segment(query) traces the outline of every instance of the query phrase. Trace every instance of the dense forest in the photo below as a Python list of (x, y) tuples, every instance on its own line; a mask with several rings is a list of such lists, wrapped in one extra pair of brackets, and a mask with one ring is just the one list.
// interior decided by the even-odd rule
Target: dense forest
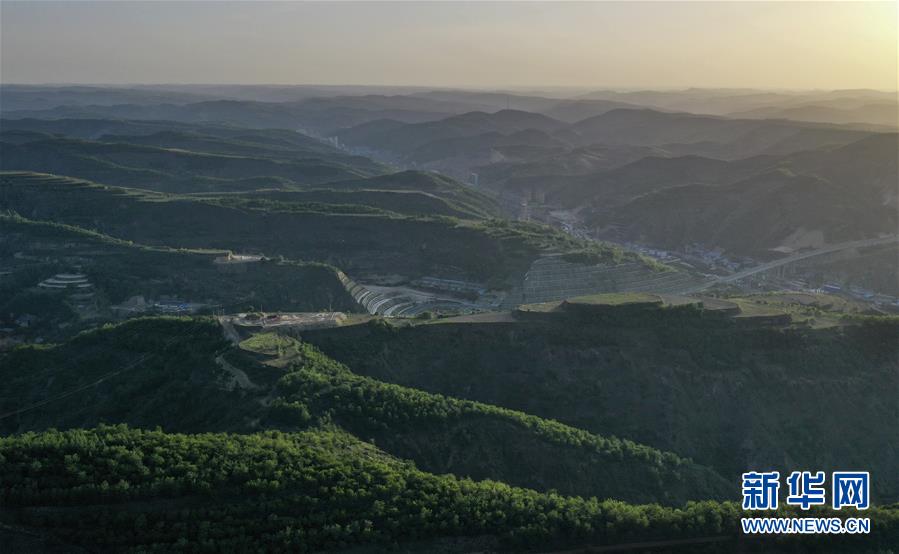
[[(0, 440), (0, 520), (10, 541), (18, 528), (51, 535), (64, 544), (111, 551), (319, 551), (365, 545), (410, 551), (543, 550), (594, 544), (686, 540), (713, 553), (740, 547), (755, 551), (878, 551), (899, 541), (899, 507), (880, 506), (863, 514), (873, 519), (871, 536), (836, 540), (738, 541), (739, 507), (734, 502), (697, 501), (702, 498), (738, 498), (736, 488), (713, 471), (667, 452), (496, 406), (434, 394), (361, 376), (301, 340), (274, 334), (253, 335), (237, 347), (225, 341), (215, 320), (199, 318), (144, 318), (87, 332), (62, 345), (18, 348), (2, 358), (3, 378), (16, 394), (4, 403), (3, 423), (10, 434)], [(220, 363), (245, 371), (252, 387), (234, 387)]]
[[(49, 530), (67, 541), (109, 549), (152, 552), (273, 551), (310, 551), (345, 548), (355, 544), (395, 546), (413, 541), (463, 537), (492, 548), (520, 550), (583, 544), (623, 543), (648, 540), (735, 536), (740, 511), (735, 503), (698, 502), (677, 509), (540, 493), (491, 481), (476, 481), (424, 473), (332, 427), (290, 434), (271, 431), (247, 435), (217, 434), (182, 435), (105, 425), (97, 429), (30, 433), (0, 440), (4, 514), (14, 514), (18, 523)], [(899, 509), (877, 508), (865, 514), (873, 519), (873, 533), (869, 537), (831, 541), (821, 550), (870, 551), (895, 545), (899, 537)], [(805, 547), (786, 541), (773, 548), (800, 551)], [(735, 546), (735, 540), (719, 543), (722, 553)]]
[(367, 325), (309, 332), (303, 337), (360, 374), (399, 385), (517, 410), (597, 433), (621, 436), (662, 450), (676, 452), (718, 472), (734, 484), (744, 468), (756, 466), (789, 469), (790, 464), (814, 464), (837, 470), (842, 464), (871, 469), (875, 490), (885, 502), (899, 501), (899, 428), (891, 423), (899, 420), (899, 366), (899, 320), (887, 317), (844, 317), (840, 326), (821, 329), (787, 329), (747, 326), (689, 306), (567, 316), (492, 323), (446, 320), (437, 324), (413, 326)]

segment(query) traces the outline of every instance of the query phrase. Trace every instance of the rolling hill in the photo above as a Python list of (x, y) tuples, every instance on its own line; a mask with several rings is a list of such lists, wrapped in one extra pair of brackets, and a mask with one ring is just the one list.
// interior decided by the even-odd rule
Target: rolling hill
[[(489, 282), (491, 286), (504, 287), (509, 277), (523, 271), (543, 251), (575, 252), (590, 249), (602, 257), (621, 257), (621, 251), (604, 245), (588, 244), (546, 227), (491, 220), (458, 220), (453, 218), (404, 216), (369, 206), (307, 203), (273, 202), (237, 195), (199, 196), (177, 196), (109, 186), (84, 181), (37, 174), (11, 173), (0, 175), (0, 209), (11, 210), (31, 219), (62, 222), (151, 246), (262, 252), (269, 256), (328, 263), (354, 275), (400, 274), (409, 279), (424, 275), (453, 276)], [(344, 183), (344, 188), (369, 187), (371, 182), (357, 180)], [(417, 181), (421, 174), (407, 174), (398, 183)], [(432, 185), (438, 189), (452, 182), (438, 179)]]
[(301, 129), (323, 136), (330, 136), (337, 130), (380, 119), (391, 119), (412, 123), (441, 119), (465, 111), (464, 107), (442, 102), (398, 96), (371, 95), (343, 97), (316, 97), (284, 102), (265, 102), (247, 99), (212, 99), (189, 103), (165, 103), (141, 104), (124, 102), (112, 105), (91, 105), (63, 104), (43, 109), (3, 109), (3, 118), (18, 119), (23, 118), (56, 119), (66, 118), (150, 120), (168, 120), (189, 123), (223, 123), (248, 128), (272, 128), (296, 130)]
[[(379, 86), (204, 85), (60, 86), (2, 84), (0, 96), (0, 553), (131, 554), (254, 552), (373, 554), (660, 552), (671, 554), (895, 554), (899, 545), (899, 345), (898, 291), (899, 159), (895, 92), (726, 89), (644, 90), (466, 90)], [(788, 506), (785, 477), (801, 471), (870, 471), (870, 509)], [(871, 533), (752, 535), (740, 523), (748, 517), (871, 519)], [(764, 513), (742, 509), (740, 489), (746, 471), (780, 471), (780, 509)], [(389, 38), (414, 51), (427, 28)], [(486, 22), (446, 15), (443, 31)]]
[(168, 131), (134, 137), (104, 136), (98, 141), (82, 139), (35, 135), (24, 141), (21, 131), (4, 131), (0, 136), (0, 147), (3, 153), (0, 169), (7, 170), (48, 172), (121, 185), (173, 192), (192, 192), (216, 190), (242, 190), (293, 184), (301, 186), (370, 175), (383, 172), (384, 168), (364, 158), (353, 157), (319, 146), (310, 150), (295, 144), (281, 145), (264, 142), (278, 137), (259, 134), (258, 138), (249, 133), (227, 138)]
[(566, 124), (543, 115), (517, 110), (501, 110), (495, 113), (471, 112), (435, 121), (398, 126), (395, 122), (370, 123), (357, 128), (351, 128), (341, 131), (336, 134), (340, 141), (351, 146), (362, 146), (400, 156), (408, 156), (410, 152), (427, 144), (437, 141), (470, 137), (492, 133), (506, 135), (528, 130), (551, 132), (561, 128)]
[[(714, 536), (709, 552), (727, 552), (744, 545), (737, 523), (741, 513), (735, 502), (683, 502), (684, 497), (728, 495), (731, 484), (711, 470), (670, 453), (497, 406), (440, 395), (364, 377), (295, 338), (271, 334), (252, 335), (237, 347), (223, 339), (219, 325), (209, 318), (145, 318), (87, 332), (59, 345), (26, 347), (3, 355), (0, 373), (16, 395), (0, 399), (0, 426), (17, 434), (0, 437), (0, 498), (1, 538), (8, 543), (38, 537), (75, 548), (179, 550), (264, 548), (273, 550), (371, 548), (402, 548), (413, 552), (526, 551), (661, 540), (688, 550)], [(396, 362), (390, 380), (406, 379), (410, 367), (449, 340), (479, 336), (455, 355), (494, 353), (483, 357), (484, 363), (508, 354), (508, 340), (527, 342), (532, 369), (518, 377), (534, 379), (548, 359), (538, 353), (555, 340), (553, 360), (566, 359), (565, 351), (586, 340), (606, 351), (596, 340), (616, 328), (641, 329), (645, 323), (619, 318), (598, 336), (590, 324), (568, 339), (553, 332), (536, 341), (531, 327), (517, 323), (515, 335), (470, 324), (461, 338), (453, 325), (441, 323), (396, 329), (381, 321), (347, 328), (357, 339), (341, 356), (358, 357), (365, 373)], [(896, 539), (898, 516), (890, 506), (877, 506), (863, 513), (874, 520), (872, 535), (827, 540), (832, 551), (876, 552)], [(516, 389), (499, 385), (494, 376), (511, 366), (508, 362), (487, 371), (475, 364), (452, 379), (461, 388), (470, 372), (479, 372), (481, 383), (466, 396), (492, 391), (499, 400)], [(587, 415), (578, 402), (597, 388), (574, 382), (582, 390), (573, 403), (553, 403), (535, 378), (529, 403), (536, 409)], [(752, 543), (768, 552), (792, 552), (826, 545), (811, 536)], [(708, 391), (708, 379), (734, 380), (733, 369), (706, 367), (684, 395)], [(737, 343), (785, 360), (772, 337), (746, 335)], [(847, 330), (847, 338), (827, 350), (830, 356), (864, 338)], [(413, 353), (407, 347), (410, 334), (423, 334), (432, 339)], [(885, 364), (891, 349), (883, 342), (867, 355)], [(434, 388), (438, 367), (418, 376), (426, 388)], [(365, 353), (377, 343), (390, 348), (375, 360)], [(341, 336), (332, 334), (314, 339), (334, 347)], [(653, 329), (680, 329), (664, 319)], [(841, 435), (869, 456), (868, 446)], [(705, 431), (696, 429), (696, 444), (706, 443)], [(884, 480), (875, 480), (876, 494), (883, 494)], [(667, 504), (630, 504), (621, 499)], [(867, 396), (871, 411), (882, 408)], [(845, 396), (846, 386), (833, 385)]]
[(837, 469), (844, 466), (870, 468), (881, 503), (899, 499), (899, 483), (893, 470), (899, 457), (896, 427), (897, 350), (899, 331), (895, 320), (802, 330), (754, 325), (744, 318), (729, 319), (713, 311), (687, 307), (630, 307), (589, 309), (571, 312), (526, 314), (513, 320), (482, 321), (461, 319), (395, 329), (369, 325), (308, 332), (303, 338), (352, 368), (356, 373), (404, 386), (519, 410), (594, 432), (606, 432), (684, 455), (732, 480), (749, 467), (789, 468), (795, 465)]
[(746, 119), (756, 118), (763, 119), (781, 119), (827, 123), (846, 124), (868, 124), (876, 126), (883, 126), (896, 127), (899, 123), (899, 104), (893, 102), (889, 103), (869, 103), (850, 108), (841, 108), (824, 105), (806, 105), (786, 107), (767, 107), (733, 113), (729, 116)]
[(871, 135), (867, 132), (817, 124), (780, 121), (745, 120), (680, 113), (665, 113), (647, 109), (639, 110), (618, 109), (572, 124), (572, 134), (578, 136), (582, 144), (623, 144), (661, 147), (678, 154), (689, 154), (728, 159), (744, 158), (764, 154), (781, 154), (830, 146), (844, 145)]
[[(252, 431), (268, 428), (296, 430), (327, 420), (401, 458), (413, 460), (424, 470), (482, 479), (491, 478), (542, 490), (557, 489), (564, 493), (679, 505), (689, 499), (725, 499), (734, 488), (718, 475), (687, 460), (613, 437), (604, 437), (517, 412), (400, 387), (359, 376), (298, 340), (272, 333), (254, 335), (239, 348), (229, 347), (214, 319), (145, 318), (84, 333), (57, 347), (21, 349), (4, 356), (5, 379), (14, 393), (0, 408), (3, 415), (83, 387), (87, 389), (55, 400), (51, 409), (34, 408), (0, 420), (6, 433), (57, 428), (93, 427), (101, 423), (121, 423), (148, 428), (160, 426), (169, 432)], [(230, 373), (239, 371), (247, 375), (240, 385)], [(521, 456), (527, 452), (530, 461), (523, 467)], [(187, 398), (203, 399), (200, 408)], [(102, 383), (86, 388), (100, 378)]]
[[(633, 170), (635, 166), (645, 166), (645, 160), (603, 175), (580, 179), (581, 183), (557, 192), (560, 198), (568, 193), (570, 205), (582, 201), (587, 190), (595, 206), (586, 219), (597, 227), (613, 225), (622, 236), (669, 248), (695, 243), (718, 246), (734, 253), (762, 258), (772, 256), (764, 251), (780, 247), (795, 248), (810, 241), (812, 246), (873, 237), (894, 232), (896, 227), (897, 134), (879, 134), (836, 149), (801, 152), (778, 158), (764, 157), (728, 163), (680, 159), (658, 160), (648, 178)], [(688, 171), (677, 171), (678, 165)]]
[[(177, 306), (186, 303), (203, 312), (221, 311), (236, 312), (262, 308), (295, 311), (339, 310), (347, 312), (360, 311), (360, 307), (344, 288), (334, 268), (318, 264), (270, 260), (232, 265), (217, 263), (229, 254), (224, 251), (193, 251), (181, 249), (152, 248), (57, 223), (33, 221), (14, 216), (0, 215), (0, 260), (5, 272), (0, 284), (0, 327), (15, 327), (15, 320), (26, 315), (37, 319), (23, 330), (33, 339), (56, 340), (103, 322), (131, 316), (159, 312), (158, 303)], [(74, 302), (65, 291), (54, 291), (38, 288), (39, 283), (60, 273), (83, 273), (91, 284), (92, 298), (86, 303)]]

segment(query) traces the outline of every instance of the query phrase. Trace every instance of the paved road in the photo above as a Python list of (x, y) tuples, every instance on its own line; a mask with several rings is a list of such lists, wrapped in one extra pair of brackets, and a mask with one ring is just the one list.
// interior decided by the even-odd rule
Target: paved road
[(732, 282), (785, 265), (809, 258), (832, 253), (848, 249), (873, 246), (895, 242), (899, 242), (899, 236), (892, 236), (878, 238), (844, 242), (835, 244), (811, 251), (797, 254), (770, 262), (761, 265), (710, 281), (692, 289), (691, 292), (697, 292), (718, 283), (727, 283)]

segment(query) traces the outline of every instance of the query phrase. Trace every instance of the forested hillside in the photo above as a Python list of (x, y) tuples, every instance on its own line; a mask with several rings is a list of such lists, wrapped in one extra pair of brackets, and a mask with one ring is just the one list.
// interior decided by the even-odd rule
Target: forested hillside
[[(3, 480), (11, 485), (3, 491), (4, 513), (13, 507), (23, 523), (54, 532), (67, 541), (114, 551), (131, 550), (173, 552), (256, 549), (283, 552), (334, 550), (361, 544), (426, 552), (435, 548), (448, 552), (487, 548), (518, 551), (573, 545), (732, 535), (740, 513), (734, 504), (698, 503), (675, 509), (538, 493), (489, 481), (478, 482), (422, 472), (336, 430), (324, 429), (292, 434), (270, 432), (251, 435), (173, 435), (118, 426), (0, 439)], [(808, 540), (821, 553), (855, 548), (860, 552), (896, 544), (897, 513), (885, 508), (872, 511), (874, 534), (863, 539), (849, 536), (827, 542)], [(787, 541), (777, 551), (803, 551)], [(714, 543), (723, 551), (736, 543), (729, 541)]]
[[(263, 260), (229, 271), (228, 265), (215, 262), (227, 257), (228, 251), (195, 250), (149, 247), (63, 224), (34, 221), (17, 216), (0, 214), (0, 256), (8, 273), (0, 281), (0, 320), (7, 324), (26, 313), (39, 319), (26, 329), (32, 337), (56, 340), (79, 330), (125, 315), (138, 315), (155, 310), (153, 304), (165, 298), (175, 299), (180, 303), (191, 302), (199, 311), (244, 311), (270, 306), (289, 311), (334, 310), (352, 312), (361, 309), (340, 281), (335, 268), (321, 264), (279, 259)], [(93, 297), (90, 306), (78, 311), (66, 294), (40, 288), (37, 284), (57, 274), (70, 271), (74, 264), (89, 278)]]
[[(878, 507), (865, 514), (874, 520), (871, 536), (827, 541), (739, 542), (737, 525), (740, 512), (736, 504), (707, 501), (683, 505), (683, 497), (729, 496), (729, 484), (711, 471), (669, 453), (494, 406), (427, 393), (359, 376), (304, 343), (278, 335), (254, 335), (238, 349), (221, 338), (221, 330), (212, 319), (143, 319), (86, 333), (60, 346), (22, 348), (0, 358), (17, 400), (3, 404), (4, 427), (21, 433), (0, 439), (0, 520), (6, 524), (0, 537), (19, 540), (21, 532), (48, 534), (64, 544), (91, 550), (160, 552), (260, 548), (270, 551), (338, 550), (356, 545), (418, 552), (487, 550), (536, 551), (585, 545), (657, 540), (705, 544), (709, 552), (726, 552), (740, 545), (759, 551), (876, 551), (895, 542), (899, 518), (894, 508)], [(623, 503), (620, 499), (655, 500), (675, 507)], [(247, 379), (229, 380), (235, 370)], [(203, 431), (242, 431), (239, 435)]]
[(422, 469), (482, 479), (491, 478), (543, 490), (678, 505), (689, 499), (726, 499), (734, 488), (715, 473), (674, 455), (612, 437), (604, 437), (514, 411), (428, 393), (361, 377), (307, 345), (275, 334), (259, 334), (244, 342), (242, 350), (230, 347), (212, 319), (148, 318), (87, 332), (60, 346), (21, 348), (4, 356), (4, 378), (13, 394), (0, 404), (2, 430), (8, 433), (56, 428), (92, 427), (100, 423), (122, 423), (179, 432), (220, 431), (251, 431), (272, 426), (291, 431), (329, 420), (398, 457), (414, 460)]
[[(404, 216), (375, 207), (358, 204), (302, 203), (236, 195), (196, 196), (174, 195), (122, 188), (41, 174), (7, 173), (0, 175), (0, 209), (11, 210), (31, 219), (55, 221), (98, 231), (119, 238), (148, 245), (181, 248), (209, 248), (240, 251), (251, 250), (298, 260), (323, 262), (357, 273), (399, 273), (408, 277), (432, 274), (452, 274), (488, 281), (501, 288), (512, 273), (521, 272), (543, 251), (573, 252), (587, 250), (609, 259), (623, 256), (621, 249), (582, 241), (548, 227), (500, 220), (463, 220), (438, 216)], [(400, 183), (410, 179), (401, 175)]]
[(755, 327), (688, 307), (596, 315), (542, 318), (506, 323), (446, 322), (397, 329), (372, 325), (306, 333), (305, 338), (356, 371), (380, 380), (523, 411), (594, 432), (614, 434), (685, 455), (733, 480), (747, 467), (787, 468), (795, 464), (837, 469), (842, 466), (870, 468), (879, 497), (886, 502), (897, 500), (899, 481), (893, 469), (899, 464), (899, 430), (891, 423), (899, 420), (899, 406), (896, 402), (899, 327), (895, 319), (824, 329), (784, 329)]

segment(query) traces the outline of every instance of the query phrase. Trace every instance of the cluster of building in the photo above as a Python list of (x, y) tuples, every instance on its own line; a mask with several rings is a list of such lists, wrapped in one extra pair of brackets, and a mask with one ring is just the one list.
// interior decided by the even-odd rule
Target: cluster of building
[(682, 258), (667, 250), (653, 248), (633, 243), (627, 242), (622, 244), (630, 250), (636, 251), (643, 255), (665, 263), (671, 263), (680, 261)]
[(863, 300), (869, 302), (879, 305), (887, 305), (899, 307), (899, 298), (885, 294), (872, 291), (859, 286), (854, 285), (845, 287), (837, 283), (829, 282), (823, 284), (819, 290), (826, 293), (833, 294), (844, 294), (859, 300)]
[(683, 254), (683, 258), (688, 261), (701, 264), (705, 266), (710, 270), (725, 270), (729, 272), (736, 272), (757, 265), (758, 261), (748, 258), (742, 258), (734, 259), (729, 257), (724, 254), (724, 250), (719, 247), (710, 249), (695, 243), (685, 246)]

